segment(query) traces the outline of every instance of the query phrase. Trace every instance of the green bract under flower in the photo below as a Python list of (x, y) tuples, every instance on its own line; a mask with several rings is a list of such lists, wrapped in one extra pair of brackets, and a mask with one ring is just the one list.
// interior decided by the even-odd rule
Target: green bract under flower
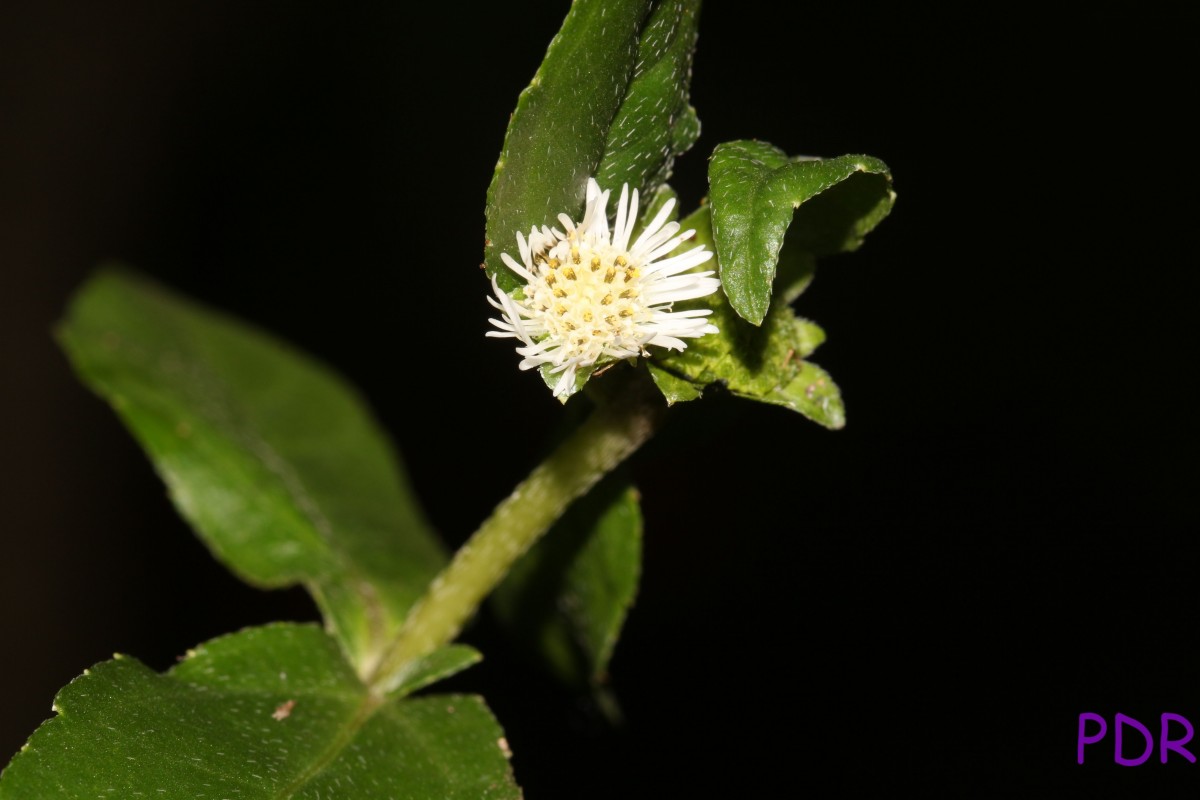
[(501, 312), (501, 318), (489, 320), (498, 329), (487, 336), (520, 340), (521, 370), (550, 365), (550, 373), (559, 375), (553, 394), (563, 399), (575, 391), (577, 373), (603, 362), (647, 355), (651, 346), (682, 350), (688, 345), (682, 340), (718, 332), (706, 318), (712, 311), (707, 309), (672, 311), (674, 302), (704, 297), (721, 286), (713, 271), (689, 272), (713, 256), (703, 245), (674, 256), (670, 255), (695, 232), (679, 232), (679, 222), (666, 222), (675, 202), (669, 200), (631, 245), (638, 208), (638, 192), (623, 185), (611, 232), (606, 212), (610, 191), (602, 191), (594, 179), (588, 180), (584, 218), (577, 226), (565, 213), (558, 216), (564, 231), (545, 226), (531, 229), (527, 238), (516, 232), (521, 263), (504, 253), (501, 259), (526, 284), (511, 297), (500, 289), (493, 276), (491, 304)]

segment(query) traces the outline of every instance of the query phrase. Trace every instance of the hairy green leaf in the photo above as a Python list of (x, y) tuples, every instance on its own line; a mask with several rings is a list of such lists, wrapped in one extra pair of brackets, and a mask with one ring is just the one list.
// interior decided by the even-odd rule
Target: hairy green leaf
[(817, 255), (856, 249), (865, 235), (887, 215), (895, 199), (886, 164), (869, 156), (849, 155), (830, 159), (792, 158), (768, 143), (741, 140), (717, 146), (709, 166), (712, 225), (723, 288), (735, 312), (755, 325), (762, 324), (770, 306), (777, 262), (790, 224), (797, 230), (788, 238), (790, 250)]
[(700, 386), (684, 378), (679, 377), (669, 372), (654, 362), (649, 362), (647, 365), (650, 376), (667, 401), (668, 407), (678, 402), (684, 402), (699, 399), (702, 395), (702, 390)]
[(618, 478), (609, 478), (571, 508), (542, 540), (518, 562), (493, 597), (493, 609), (524, 643), (542, 654), (552, 671), (569, 684), (602, 683), (619, 634), (637, 590), (641, 566), (642, 519), (636, 491)]
[(382, 646), (395, 634), (406, 612), (444, 563), (444, 555), (407, 487), (406, 478), (384, 434), (354, 390), (332, 371), (266, 334), (128, 274), (104, 270), (78, 293), (58, 334), (81, 379), (111, 404), (147, 451), (177, 507), (219, 559), (247, 582), (267, 588), (303, 584), (314, 594), (330, 627), (360, 670), (367, 673)]
[(700, 134), (700, 122), (688, 99), (692, 64), (697, 35), (700, 0), (659, 0), (642, 32), (637, 62), (623, 102), (609, 129), (607, 145), (595, 177), (602, 188), (612, 188), (616, 197), (625, 182), (649, 197), (670, 176), (674, 158), (690, 149)]
[(134, 659), (120, 656), (89, 669), (57, 694), (54, 706), (57, 716), (43, 724), (0, 776), (0, 800), (79, 800), (131, 798), (277, 800), (335, 798), (361, 800), (397, 797), (431, 800), (521, 797), (509, 768), (502, 730), (477, 696), (437, 695), (399, 700), (371, 696), (339, 652), (338, 643), (313, 625), (275, 624), (222, 637), (200, 646), (164, 675), (156, 673)]
[(515, 234), (542, 225), (556, 226), (559, 212), (579, 219), (588, 177), (596, 177), (603, 187), (618, 190), (624, 182), (650, 197), (670, 172), (672, 159), (692, 145), (699, 132), (699, 123), (687, 99), (700, 0), (575, 0), (533, 81), (521, 95), (512, 116), (488, 195), (485, 267), (505, 291), (512, 291), (520, 282), (501, 262), (501, 252), (517, 253)]
[[(805, 360), (824, 340), (825, 334), (815, 323), (796, 317), (783, 296), (776, 299), (758, 327), (740, 318), (722, 292), (698, 300), (679, 304), (680, 308), (709, 308), (719, 333), (707, 335), (690, 342), (686, 350), (661, 352), (649, 364), (652, 377), (670, 403), (695, 399), (705, 385), (721, 382), (737, 396), (791, 408), (825, 427), (836, 429), (845, 425), (844, 409), (837, 386), (824, 370)], [(709, 210), (704, 207), (682, 221), (683, 230), (694, 229), (693, 246), (713, 246)], [(811, 258), (796, 262), (791, 291), (811, 277)]]
[(394, 679), (395, 687), (387, 692), (390, 697), (403, 697), (460, 672), (482, 660), (482, 653), (469, 646), (458, 644), (449, 644), (412, 662)]

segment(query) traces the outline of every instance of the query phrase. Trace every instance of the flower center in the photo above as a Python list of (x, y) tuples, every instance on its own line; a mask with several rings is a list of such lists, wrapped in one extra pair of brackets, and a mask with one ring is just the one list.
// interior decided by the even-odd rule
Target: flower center
[(525, 293), (533, 318), (541, 321), (550, 337), (565, 344), (567, 358), (582, 358), (584, 363), (595, 361), (603, 351), (630, 351), (631, 356), (640, 351), (645, 337), (638, 330), (638, 324), (647, 321), (651, 316), (643, 299), (641, 275), (629, 253), (586, 235), (575, 234), (532, 256), (539, 280), (526, 286)]

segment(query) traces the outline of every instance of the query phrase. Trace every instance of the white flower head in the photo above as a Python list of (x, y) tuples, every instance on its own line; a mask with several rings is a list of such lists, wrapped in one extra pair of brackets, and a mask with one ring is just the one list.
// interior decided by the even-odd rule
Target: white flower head
[(492, 276), (494, 296), (487, 299), (502, 315), (489, 321), (498, 329), (487, 336), (518, 339), (521, 370), (550, 365), (549, 373), (561, 375), (554, 386), (553, 395), (564, 399), (576, 390), (576, 374), (604, 362), (648, 355), (647, 347), (685, 350), (685, 339), (718, 332), (706, 319), (711, 310), (672, 311), (674, 302), (708, 296), (721, 286), (713, 271), (688, 272), (711, 258), (712, 252), (700, 245), (675, 256), (669, 255), (694, 234), (691, 230), (681, 233), (679, 222), (666, 222), (675, 202), (669, 199), (633, 243), (629, 243), (638, 216), (638, 191), (622, 187), (611, 232), (606, 212), (610, 191), (602, 191), (594, 179), (588, 179), (584, 217), (577, 226), (565, 213), (558, 216), (564, 231), (545, 226), (531, 229), (527, 238), (516, 232), (521, 263), (504, 252), (500, 258), (526, 285), (513, 297), (502, 291)]

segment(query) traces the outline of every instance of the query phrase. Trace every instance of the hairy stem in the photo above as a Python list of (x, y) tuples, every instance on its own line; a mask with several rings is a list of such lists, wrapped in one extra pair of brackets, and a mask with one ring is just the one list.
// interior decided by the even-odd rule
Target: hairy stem
[(412, 608), (401, 630), (366, 680), (375, 692), (386, 692), (396, 685), (418, 660), (454, 639), (485, 597), (498, 585), (513, 565), (550, 527), (574, 500), (580, 497), (642, 445), (651, 436), (664, 415), (666, 405), (641, 373), (622, 386), (622, 391), (600, 407), (511, 493), (454, 556), (450, 564), (434, 579), (422, 599)]

